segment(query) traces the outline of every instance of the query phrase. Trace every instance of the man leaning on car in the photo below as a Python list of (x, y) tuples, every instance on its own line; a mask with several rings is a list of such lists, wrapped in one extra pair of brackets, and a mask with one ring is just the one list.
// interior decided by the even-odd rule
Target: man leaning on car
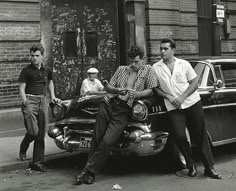
[(145, 59), (143, 50), (139, 47), (133, 45), (128, 52), (128, 56), (130, 59), (130, 66), (120, 66), (112, 77), (109, 83), (106, 83), (105, 90), (109, 93), (100, 104), (98, 113), (96, 119), (95, 128), (87, 162), (81, 174), (76, 177), (76, 183), (79, 185), (84, 183), (86, 184), (90, 184), (94, 183), (95, 178), (95, 174), (102, 168), (105, 162), (109, 155), (110, 148), (117, 140), (121, 134), (127, 124), (130, 117), (132, 104), (134, 99), (151, 95), (152, 93), (152, 89), (157, 86), (157, 82), (153, 68), (149, 65), (145, 65), (144, 62)]
[(221, 179), (221, 176), (214, 170), (214, 162), (209, 142), (205, 125), (204, 116), (200, 95), (197, 91), (198, 85), (198, 79), (194, 70), (188, 61), (176, 58), (174, 55), (176, 46), (173, 39), (166, 38), (161, 40), (160, 48), (161, 60), (153, 65), (153, 67), (157, 75), (157, 78), (159, 85), (155, 90), (158, 95), (164, 98), (165, 105), (168, 111), (168, 116), (171, 123), (171, 132), (179, 149), (184, 156), (186, 161), (187, 167), (189, 169), (188, 176), (193, 177), (197, 176), (197, 170), (193, 160), (191, 149), (185, 133), (186, 125), (192, 138), (196, 140), (197, 148), (201, 155), (201, 158), (205, 168), (204, 175), (216, 179)]

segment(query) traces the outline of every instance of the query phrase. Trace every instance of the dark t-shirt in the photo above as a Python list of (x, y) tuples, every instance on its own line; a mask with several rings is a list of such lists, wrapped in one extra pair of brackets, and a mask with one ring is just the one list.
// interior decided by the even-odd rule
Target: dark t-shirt
[(26, 87), (25, 92), (26, 94), (41, 95), (46, 95), (46, 86), (49, 81), (52, 80), (52, 72), (47, 68), (43, 67), (43, 66), (39, 69), (35, 66), (32, 64), (30, 64), (21, 71), (18, 81), (21, 83), (26, 83)]

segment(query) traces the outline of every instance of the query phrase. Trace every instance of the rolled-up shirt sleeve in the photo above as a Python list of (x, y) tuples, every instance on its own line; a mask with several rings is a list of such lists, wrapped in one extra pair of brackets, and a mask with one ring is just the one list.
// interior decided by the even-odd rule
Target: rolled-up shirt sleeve
[(26, 83), (27, 81), (26, 72), (25, 71), (25, 67), (21, 72), (19, 76), (18, 81), (21, 83)]
[(109, 84), (115, 87), (116, 87), (116, 83), (120, 73), (121, 67), (118, 67), (118, 68), (114, 74), (111, 78)]
[(158, 81), (156, 75), (156, 74), (153, 68), (150, 66), (149, 71), (147, 73), (146, 83), (146, 87), (144, 88), (153, 88), (158, 86)]

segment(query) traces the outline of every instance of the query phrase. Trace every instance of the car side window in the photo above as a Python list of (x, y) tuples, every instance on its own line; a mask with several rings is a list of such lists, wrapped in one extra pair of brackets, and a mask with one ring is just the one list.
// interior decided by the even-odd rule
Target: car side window
[(206, 66), (209, 68), (209, 73), (207, 82), (207, 86), (214, 86), (214, 79), (213, 74), (209, 67), (210, 66)]
[(217, 80), (222, 80), (223, 82), (223, 75), (222, 74), (221, 65), (215, 65), (215, 72)]
[(224, 80), (225, 87), (236, 87), (236, 63), (222, 63), (221, 66), (222, 73)]

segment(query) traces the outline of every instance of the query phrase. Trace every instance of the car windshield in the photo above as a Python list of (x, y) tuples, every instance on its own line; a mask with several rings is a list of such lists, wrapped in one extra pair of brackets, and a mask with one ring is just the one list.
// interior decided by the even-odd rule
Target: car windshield
[(210, 69), (210, 67), (204, 63), (198, 62), (191, 62), (191, 64), (194, 69), (196, 73), (197, 74), (199, 87), (202, 87), (213, 86), (214, 82), (214, 80), (212, 72)]

